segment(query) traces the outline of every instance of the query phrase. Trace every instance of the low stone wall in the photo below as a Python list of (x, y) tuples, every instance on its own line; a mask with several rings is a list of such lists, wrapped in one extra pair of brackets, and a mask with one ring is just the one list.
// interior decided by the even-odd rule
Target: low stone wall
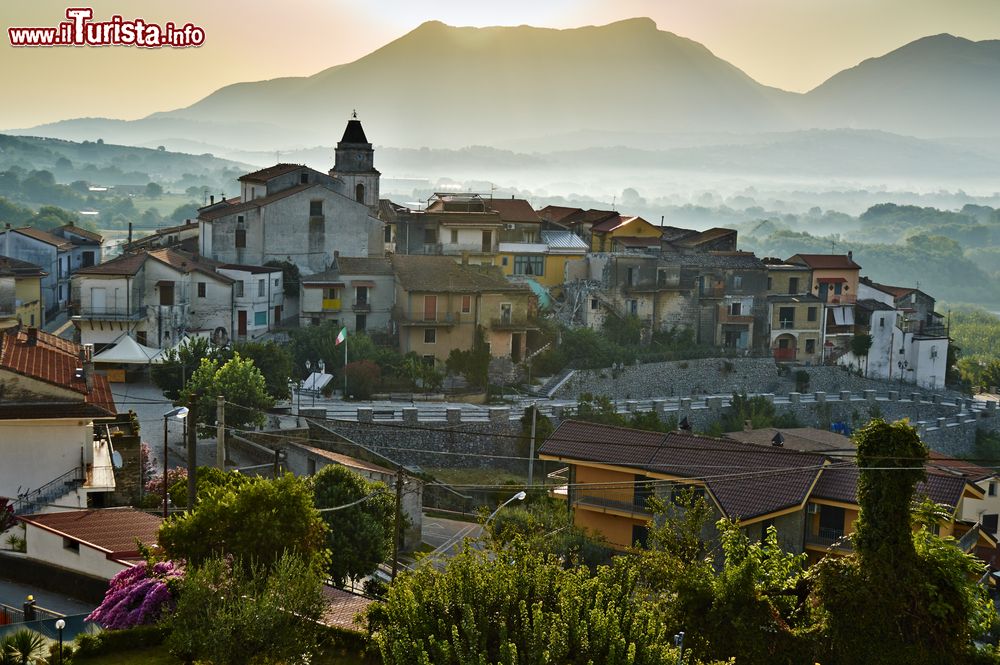
[[(513, 458), (524, 454), (518, 451), (517, 438), (520, 433), (520, 422), (510, 420), (510, 409), (491, 409), (492, 419), (488, 422), (461, 423), (461, 412), (457, 409), (448, 411), (448, 420), (435, 422), (417, 421), (417, 409), (404, 409), (404, 421), (400, 423), (373, 422), (371, 409), (358, 409), (359, 421), (328, 420), (321, 423), (323, 429), (343, 436), (357, 444), (406, 466), (417, 466), (423, 468), (465, 468), (476, 467), (521, 470), (525, 462)], [(313, 435), (317, 432), (314, 424)]]
[(778, 367), (771, 358), (718, 358), (652, 363), (626, 366), (620, 370), (605, 369), (579, 370), (553, 396), (558, 399), (578, 398), (582, 394), (606, 395), (623, 399), (642, 399), (660, 397), (681, 397), (710, 394), (780, 392), (790, 388), (787, 380), (779, 375)]

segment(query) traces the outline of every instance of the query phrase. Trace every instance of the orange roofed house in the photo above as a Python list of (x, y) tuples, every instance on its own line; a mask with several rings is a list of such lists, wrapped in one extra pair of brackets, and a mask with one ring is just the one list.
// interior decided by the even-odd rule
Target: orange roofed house
[(116, 412), (107, 378), (95, 374), (86, 350), (78, 345), (33, 328), (15, 329), (0, 334), (0, 453), (4, 462), (0, 465), (0, 495), (19, 500), (16, 505), (18, 512), (35, 512), (57, 506), (83, 507), (102, 504), (106, 494), (115, 490), (112, 443), (101, 423), (113, 420)]

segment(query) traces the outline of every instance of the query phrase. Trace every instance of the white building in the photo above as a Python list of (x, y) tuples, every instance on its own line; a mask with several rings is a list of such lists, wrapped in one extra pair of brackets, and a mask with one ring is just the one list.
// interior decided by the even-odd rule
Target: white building
[(301, 278), (299, 326), (322, 324), (328, 321), (347, 328), (349, 332), (389, 333), (392, 308), (395, 301), (394, 279), (391, 262), (384, 258), (355, 258), (337, 256), (333, 267), (328, 271)]
[(225, 263), (262, 265), (273, 260), (294, 262), (305, 275), (326, 271), (336, 254), (353, 257), (384, 256), (384, 225), (377, 217), (379, 172), (373, 167), (373, 151), (358, 120), (351, 119), (336, 150), (336, 166), (327, 174), (297, 164), (280, 164), (241, 176), (241, 197), (220, 201), (200, 209), (198, 218), (200, 254)]
[(147, 547), (154, 545), (163, 518), (130, 508), (103, 509), (60, 512), (20, 517), (25, 527), (26, 553), (27, 558), (94, 577), (109, 579), (124, 569), (143, 561), (137, 542)]
[(173, 346), (184, 334), (191, 336), (210, 336), (220, 344), (231, 339), (236, 327), (233, 289), (234, 279), (216, 271), (218, 264), (177, 250), (167, 248), (124, 255), (105, 263), (80, 270), (73, 278), (74, 324), (79, 329), (82, 343), (93, 344), (97, 352), (116, 341), (125, 332), (142, 345), (157, 348)]
[(268, 332), (281, 322), (284, 308), (283, 275), (281, 268), (228, 264), (217, 267), (217, 272), (233, 280), (233, 305), (235, 309), (236, 326), (234, 331), (235, 339), (242, 341), (255, 339)]
[(64, 339), (30, 328), (0, 332), (0, 461), (0, 495), (17, 499), (15, 508), (18, 512), (44, 510), (52, 506), (86, 507), (92, 494), (112, 492), (115, 488), (111, 444), (94, 423), (115, 418), (115, 408), (107, 377), (95, 375), (85, 349)]

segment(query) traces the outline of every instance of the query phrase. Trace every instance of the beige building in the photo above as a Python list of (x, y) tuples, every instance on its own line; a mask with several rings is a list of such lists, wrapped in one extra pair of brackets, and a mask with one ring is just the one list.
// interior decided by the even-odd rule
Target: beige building
[(41, 283), (46, 273), (34, 264), (0, 255), (0, 329), (7, 328), (20, 324), (27, 326), (40, 326), (43, 321), (43, 308)]
[(445, 362), (452, 349), (471, 350), (475, 342), (477, 330), (481, 329), (492, 356), (521, 362), (528, 347), (528, 334), (537, 330), (537, 298), (527, 286), (509, 283), (496, 268), (463, 265), (446, 256), (396, 256), (392, 258), (396, 295), (393, 319), (399, 331), (400, 349), (403, 353), (415, 352), (429, 363)]

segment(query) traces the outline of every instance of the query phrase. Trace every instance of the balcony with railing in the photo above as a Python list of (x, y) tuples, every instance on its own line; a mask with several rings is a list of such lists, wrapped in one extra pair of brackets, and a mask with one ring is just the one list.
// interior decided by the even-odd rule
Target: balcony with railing
[(851, 305), (856, 304), (857, 296), (854, 294), (841, 294), (827, 293), (824, 302), (828, 305)]
[(91, 305), (84, 305), (78, 302), (71, 302), (71, 306), (73, 318), (83, 320), (126, 321), (132, 321), (142, 319), (144, 315), (145, 308), (141, 306), (134, 306), (130, 307), (120, 306), (113, 306), (95, 307)]
[(849, 538), (845, 537), (845, 533), (843, 529), (821, 527), (807, 532), (805, 539), (806, 545), (811, 545), (828, 549), (832, 548), (836, 550), (847, 551), (852, 551), (853, 547)]
[(651, 513), (647, 505), (648, 494), (641, 492), (635, 492), (631, 489), (608, 489), (604, 490), (593, 490), (581, 491), (573, 496), (574, 504), (588, 508), (598, 509), (603, 512), (609, 510), (627, 513), (639, 516), (649, 516)]
[(748, 325), (754, 323), (754, 317), (750, 314), (743, 314), (745, 313), (736, 314), (732, 313), (728, 308), (723, 308), (720, 312), (719, 319), (720, 323)]
[(491, 319), (489, 327), (493, 330), (516, 330), (537, 329), (538, 325), (536, 320), (527, 316), (515, 315), (503, 316)]

